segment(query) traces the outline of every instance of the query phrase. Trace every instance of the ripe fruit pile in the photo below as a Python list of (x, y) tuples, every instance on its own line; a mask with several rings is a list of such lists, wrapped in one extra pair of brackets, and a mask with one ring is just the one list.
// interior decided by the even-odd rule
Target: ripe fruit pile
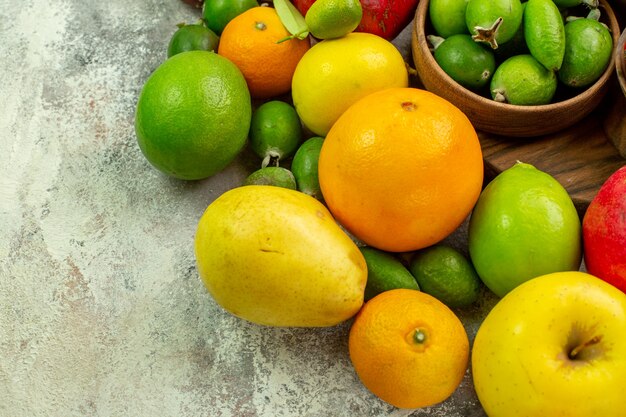
[[(429, 4), (429, 17), (435, 34), (427, 37), (433, 45), (435, 59), (443, 70), (454, 80), (466, 88), (491, 98), (496, 101), (518, 105), (539, 105), (561, 100), (576, 94), (595, 82), (608, 67), (613, 47), (612, 37), (607, 27), (599, 21), (601, 15), (597, 0), (585, 0), (591, 11), (579, 6), (580, 1), (552, 0), (530, 0), (524, 3), (517, 0), (431, 0)], [(576, 13), (587, 13), (587, 17), (578, 17)]]
[[(622, 416), (625, 390), (618, 382), (626, 379), (626, 262), (626, 166), (607, 180), (581, 222), (567, 191), (552, 176), (520, 161), (483, 186), (483, 160), (477, 134), (466, 116), (451, 103), (427, 91), (410, 88), (406, 64), (396, 47), (378, 34), (361, 32), (369, 9), (354, 0), (318, 0), (303, 16), (288, 0), (275, 0), (273, 6), (259, 6), (255, 0), (206, 0), (201, 23), (180, 26), (170, 41), (167, 60), (148, 78), (137, 103), (136, 126), (138, 145), (148, 161), (165, 174), (188, 181), (216, 175), (246, 147), (257, 156), (259, 169), (251, 173), (242, 186), (226, 191), (209, 205), (199, 221), (195, 238), (195, 253), (199, 275), (215, 301), (232, 315), (265, 326), (322, 327), (352, 320), (347, 350), (357, 376), (374, 395), (399, 408), (427, 407), (447, 400), (465, 377), (471, 355), (474, 383), (480, 402), (490, 417), (519, 415)], [(484, 27), (475, 36), (504, 47), (536, 15), (558, 27), (556, 15), (542, 15), (547, 0), (529, 0), (523, 13), (513, 0), (477, 3), (482, 0), (432, 0), (432, 24), (449, 37), (434, 51), (448, 59), (457, 46), (471, 51), (482, 66), (497, 61), (468, 35), (454, 35), (454, 27)], [(561, 45), (534, 47), (546, 36), (542, 26), (530, 25), (525, 34), (531, 54), (511, 58), (498, 67), (542, 68), (553, 75)], [(503, 298), (489, 314), (471, 346), (459, 313), (480, 299), (486, 289)], [(468, 258), (459, 250), (440, 243), (469, 218)], [(462, 19), (463, 26), (443, 19), (443, 6), (451, 8), (444, 16)], [(490, 14), (510, 13), (491, 28)], [(598, 277), (578, 272), (583, 254), (590, 272)], [(480, 74), (459, 70), (458, 77)], [(505, 76), (497, 79), (506, 85), (510, 78)]]

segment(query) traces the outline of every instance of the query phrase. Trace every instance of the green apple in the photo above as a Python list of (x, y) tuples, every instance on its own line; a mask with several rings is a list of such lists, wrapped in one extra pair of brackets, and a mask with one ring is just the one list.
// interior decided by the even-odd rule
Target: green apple
[(590, 417), (626, 417), (626, 294), (600, 279), (586, 273), (573, 271), (547, 274), (527, 281), (511, 291), (491, 310), (478, 330), (472, 349), (472, 368), (474, 385), (480, 402), (489, 417), (545, 416)]

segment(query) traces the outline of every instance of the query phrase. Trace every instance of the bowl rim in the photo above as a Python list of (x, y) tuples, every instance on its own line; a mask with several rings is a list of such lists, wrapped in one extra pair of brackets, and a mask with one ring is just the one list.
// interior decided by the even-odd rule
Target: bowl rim
[(614, 57), (615, 65), (618, 81), (622, 90), (623, 94), (626, 95), (626, 53), (625, 49), (626, 45), (626, 27), (621, 34), (617, 43), (617, 46), (615, 50)]
[[(427, 41), (425, 31), (429, 0), (421, 0), (418, 4), (413, 25), (413, 33), (416, 38), (419, 49), (423, 54), (428, 65), (432, 66), (434, 71), (448, 83), (448, 87), (456, 94), (464, 96), (477, 104), (488, 107), (493, 111), (504, 111), (526, 113), (552, 112), (568, 108), (589, 100), (606, 85), (613, 73), (615, 66), (615, 54), (611, 54), (607, 67), (600, 77), (583, 91), (567, 99), (552, 103), (540, 105), (528, 105), (528, 106), (497, 102), (474, 92), (462, 86), (451, 78), (448, 74), (444, 72), (434, 58)], [(607, 0), (599, 0), (599, 7), (606, 11), (601, 15), (607, 23), (613, 42), (614, 47), (618, 42), (619, 32), (619, 24), (615, 15)]]

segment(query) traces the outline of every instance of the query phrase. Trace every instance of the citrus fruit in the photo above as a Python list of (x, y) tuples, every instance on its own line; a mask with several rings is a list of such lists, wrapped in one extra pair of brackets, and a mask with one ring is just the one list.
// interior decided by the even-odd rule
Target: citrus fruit
[(359, 0), (317, 0), (309, 9), (305, 16), (305, 21), (311, 34), (318, 39), (326, 39), (342, 37), (355, 30), (360, 23), (363, 13), (362, 7)]
[(173, 56), (160, 65), (149, 78), (143, 87), (138, 101), (135, 120), (136, 137), (141, 150), (150, 163), (163, 172), (178, 178), (190, 180), (206, 178), (222, 170), (237, 156), (246, 143), (251, 117), (251, 100), (244, 78), (236, 66), (227, 59), (212, 52), (202, 51), (188, 51)]
[(508, 103), (518, 105), (538, 105), (550, 103), (556, 91), (558, 82), (554, 72), (548, 70), (531, 55), (525, 54), (510, 57), (500, 64), (496, 69), (491, 80), (490, 86), (491, 96), (495, 101)]
[(365, 299), (366, 301), (385, 291), (400, 288), (419, 290), (420, 289), (414, 277), (404, 265), (392, 254), (370, 247), (361, 247), (359, 248), (365, 259), (368, 271), (368, 276), (365, 291)]
[(457, 34), (465, 34), (469, 33), (465, 20), (465, 17), (468, 0), (431, 0), (429, 4), (429, 18), (434, 30), (436, 34), (444, 38)]
[(495, 70), (496, 64), (493, 52), (480, 44), (472, 40), (471, 36), (464, 34), (457, 34), (449, 37), (441, 42), (434, 41), (435, 48), (434, 55), (435, 59), (442, 69), (454, 80), (466, 88), (473, 90), (478, 90), (488, 85)]
[(224, 193), (209, 205), (199, 221), (195, 239), (195, 252), (199, 275), (215, 301), (228, 312), (254, 323), (275, 326), (319, 327), (335, 325), (353, 316), (361, 308), (367, 275), (366, 263), (356, 245), (338, 225), (323, 204), (311, 197), (297, 191), (275, 186), (250, 185), (234, 188)]
[(378, 36), (367, 33), (351, 33), (341, 38), (324, 40), (314, 45), (301, 59), (293, 76), (292, 95), (294, 105), (304, 125), (318, 136), (325, 136), (339, 116), (354, 102), (372, 92), (387, 88), (408, 86), (408, 74), (403, 57), (393, 44)]
[(550, 175), (529, 164), (518, 162), (495, 177), (483, 190), (470, 219), (468, 234), (469, 254), (480, 279), (497, 295), (501, 297), (523, 282), (540, 275), (559, 271), (578, 270), (581, 262), (581, 223), (574, 205), (566, 190)]
[(504, 43), (512, 39), (522, 22), (523, 12), (520, 0), (469, 0), (466, 10), (466, 24), (469, 31), (473, 36), (476, 41), (488, 43), (493, 49), (497, 49), (499, 44)]
[(564, 60), (558, 75), (559, 80), (570, 87), (585, 87), (596, 81), (602, 74), (609, 64), (613, 48), (613, 41), (609, 31), (603, 24), (593, 19), (583, 18), (568, 22), (565, 26), (565, 36), (566, 42)]
[(288, 38), (290, 34), (281, 22), (275, 10), (270, 7), (254, 7), (239, 15), (230, 21), (222, 33), (218, 49), (219, 54), (226, 57), (236, 64), (243, 73), (253, 98), (264, 99), (278, 96), (289, 92), (295, 68), (301, 58), (310, 47), (310, 42), (308, 38), (302, 40), (294, 38), (279, 43), (283, 39)]
[(216, 49), (219, 42), (219, 37), (212, 31), (206, 27), (200, 24), (192, 25), (186, 25), (182, 24), (176, 32), (175, 32), (170, 40), (167, 53), (169, 57), (185, 51), (198, 50), (212, 51)]
[(469, 352), (469, 341), (462, 323), (450, 309), (435, 298), (425, 293), (409, 289), (395, 289), (381, 293), (367, 302), (355, 318), (349, 334), (349, 355), (355, 370), (365, 387), (384, 401), (401, 408), (415, 408), (431, 406), (447, 399), (456, 389), (462, 380), (468, 364)]
[(296, 190), (296, 182), (294, 176), (288, 169), (281, 167), (268, 166), (255, 171), (248, 176), (244, 182), (244, 185), (268, 185), (281, 187)]
[(261, 158), (263, 159), (262, 166), (265, 167), (272, 161), (276, 164), (285, 158), (292, 155), (297, 150), (302, 138), (302, 129), (300, 120), (293, 106), (285, 102), (277, 100), (262, 103), (252, 114), (251, 124), (249, 133), (251, 149)]
[(565, 51), (565, 33), (563, 19), (558, 8), (552, 0), (529, 0), (526, 4), (524, 11), (523, 24), (524, 36), (531, 54), (547, 69), (553, 71), (558, 71), (561, 67)]
[(205, 0), (203, 7), (203, 17), (208, 28), (212, 30), (217, 34), (221, 34), (228, 22), (248, 9), (259, 6), (258, 2), (255, 0)]
[(338, 221), (353, 235), (368, 245), (385, 251), (398, 252), (417, 250), (438, 242), (455, 230), (469, 214), (480, 193), (483, 177), (483, 165), (481, 148), (475, 130), (465, 115), (454, 105), (432, 93), (414, 88), (392, 88), (373, 93), (358, 101), (342, 114), (324, 140), (319, 159), (319, 180), (325, 202)]
[(291, 163), (291, 170), (296, 180), (298, 190), (319, 200), (323, 199), (319, 183), (318, 168), (319, 156), (324, 139), (320, 137), (313, 137), (308, 139), (299, 147), (294, 156)]
[(451, 308), (462, 307), (475, 303), (479, 295), (481, 282), (472, 264), (459, 252), (452, 247), (441, 245), (435, 245), (416, 252), (411, 261), (409, 268), (419, 285), (421, 290), (433, 296)]

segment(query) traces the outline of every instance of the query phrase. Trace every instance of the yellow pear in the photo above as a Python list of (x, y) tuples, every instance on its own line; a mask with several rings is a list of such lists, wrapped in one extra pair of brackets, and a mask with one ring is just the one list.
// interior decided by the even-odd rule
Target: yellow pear
[(367, 275), (367, 265), (357, 246), (338, 225), (324, 205), (312, 197), (300, 192), (275, 186), (249, 185), (227, 191), (209, 205), (199, 222), (195, 239), (195, 251), (199, 274), (214, 300), (230, 313), (254, 323), (273, 326), (318, 327), (335, 325), (353, 316), (362, 306)]

